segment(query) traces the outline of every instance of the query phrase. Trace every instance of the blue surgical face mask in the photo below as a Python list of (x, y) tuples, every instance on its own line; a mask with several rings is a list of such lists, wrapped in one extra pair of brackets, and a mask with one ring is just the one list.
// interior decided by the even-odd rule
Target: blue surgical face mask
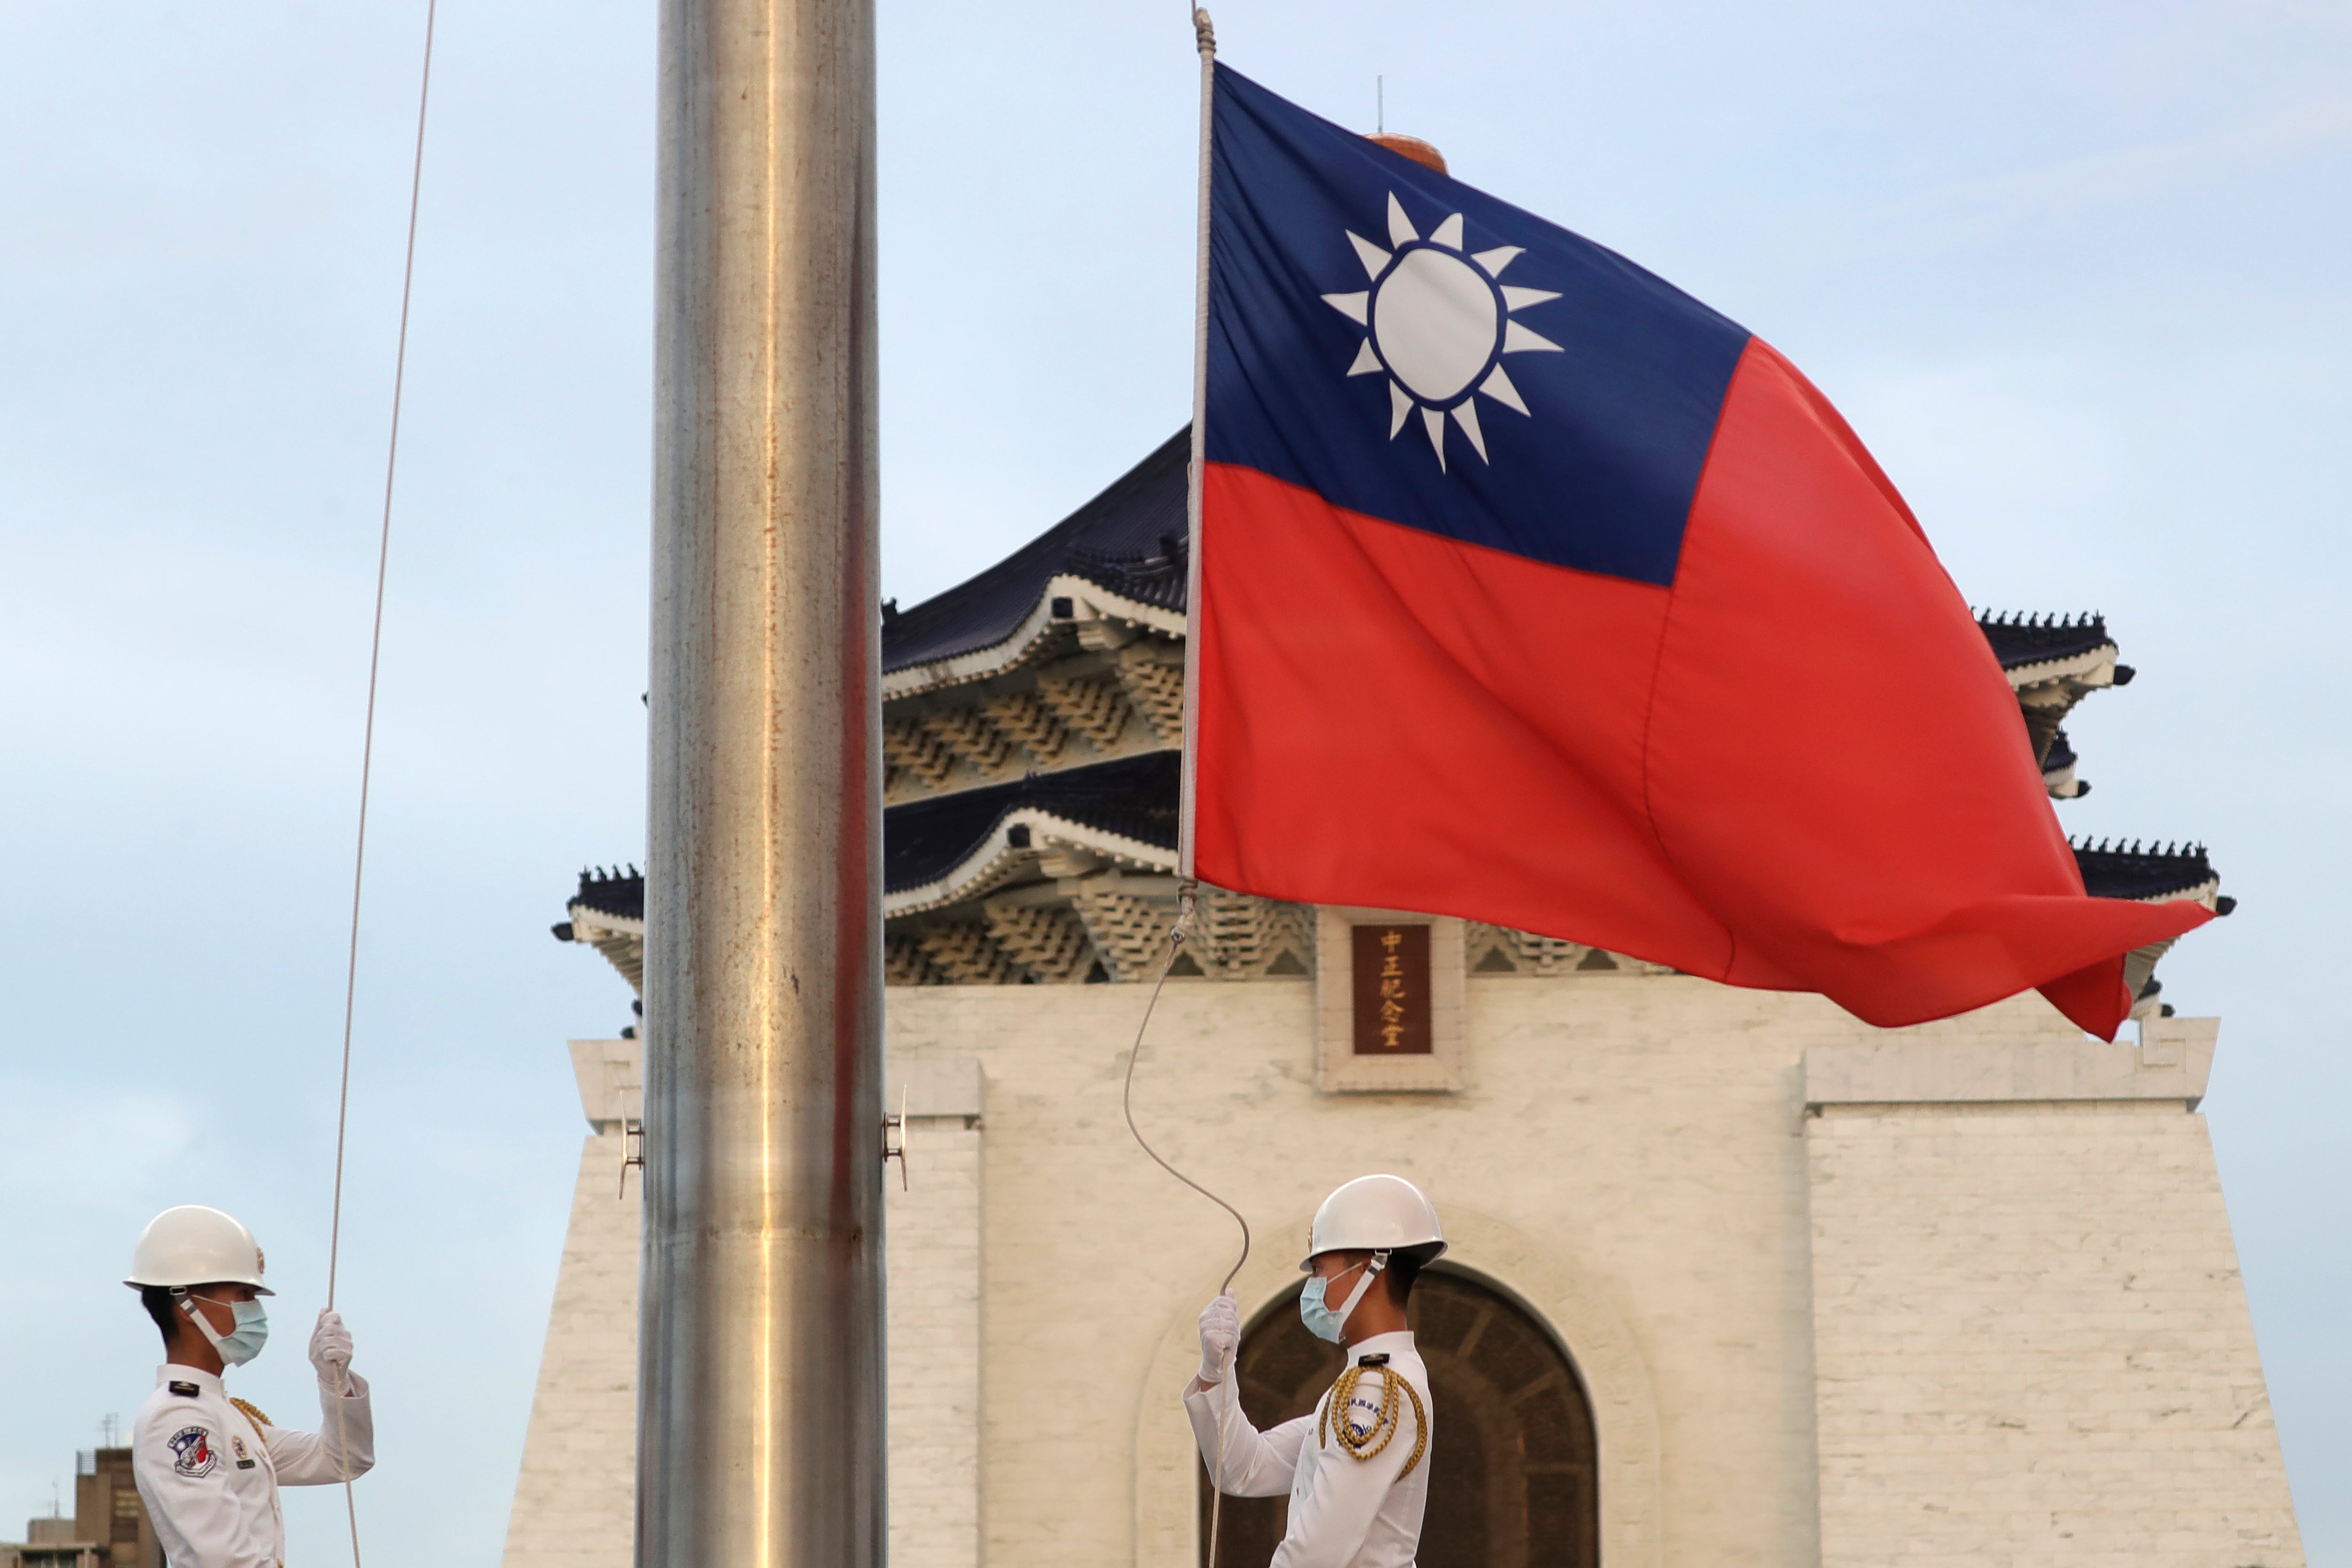
[[(1318, 1337), (1333, 1343), (1343, 1343), (1345, 1324), (1369, 1288), (1378, 1269), (1374, 1268), (1366, 1270), (1342, 1305), (1335, 1310), (1326, 1302), (1327, 1280), (1321, 1277), (1309, 1277), (1301, 1288), (1300, 1314), (1305, 1326)], [(1334, 1278), (1342, 1279), (1349, 1269)], [(1353, 1268), (1367, 1268), (1362, 1263)], [(1374, 1261), (1384, 1263), (1384, 1257)]]
[(215, 1330), (205, 1315), (191, 1302), (187, 1313), (226, 1365), (244, 1365), (257, 1357), (267, 1342), (268, 1328), (265, 1309), (258, 1300), (219, 1303), (230, 1306), (234, 1316), (234, 1327), (226, 1336)]
[(1345, 1319), (1333, 1311), (1325, 1300), (1326, 1280), (1319, 1277), (1311, 1277), (1303, 1283), (1300, 1300), (1300, 1315), (1305, 1326), (1318, 1338), (1336, 1343), (1342, 1342)]

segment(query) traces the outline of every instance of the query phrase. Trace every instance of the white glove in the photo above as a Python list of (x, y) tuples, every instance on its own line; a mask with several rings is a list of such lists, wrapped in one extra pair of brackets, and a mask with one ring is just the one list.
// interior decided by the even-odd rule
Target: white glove
[(1201, 1382), (1213, 1385), (1222, 1383), (1233, 1361), (1239, 1336), (1240, 1325), (1235, 1298), (1222, 1294), (1202, 1309), (1198, 1321), (1202, 1348)]
[(309, 1357), (322, 1385), (338, 1393), (343, 1392), (348, 1386), (346, 1373), (352, 1359), (352, 1339), (338, 1312), (327, 1309), (321, 1311), (309, 1346)]

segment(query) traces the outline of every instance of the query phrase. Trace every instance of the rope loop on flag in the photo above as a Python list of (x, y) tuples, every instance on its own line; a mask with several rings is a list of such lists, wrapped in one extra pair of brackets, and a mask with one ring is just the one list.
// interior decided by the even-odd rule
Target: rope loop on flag
[(1215, 41), (1212, 18), (1205, 7), (1192, 7), (1191, 14), (1195, 33), (1197, 51), (1205, 58), (1214, 57)]
[(1242, 1237), (1242, 1252), (1220, 1288), (1220, 1294), (1229, 1293), (1234, 1279), (1246, 1262), (1251, 1247), (1251, 1233), (1245, 1218), (1234, 1206), (1181, 1172), (1152, 1148), (1140, 1131), (1132, 1110), (1132, 1092), (1136, 1066), (1163, 986), (1195, 922), (1197, 912), (1197, 881), (1186, 878), (1179, 887), (1179, 913), (1169, 932), (1169, 949), (1150, 993), (1129, 1056), (1123, 1088), (1122, 1109), (1129, 1130), (1140, 1149), (1167, 1173), (1225, 1211), (1238, 1225)]

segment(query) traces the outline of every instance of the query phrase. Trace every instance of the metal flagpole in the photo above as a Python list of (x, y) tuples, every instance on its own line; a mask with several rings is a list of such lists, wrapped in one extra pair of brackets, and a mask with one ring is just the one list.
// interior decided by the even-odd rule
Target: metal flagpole
[(1188, 885), (1193, 877), (1200, 644), (1198, 636), (1202, 563), (1202, 487), (1204, 475), (1212, 194), (1212, 148), (1215, 41), (1210, 13), (1197, 6), (1192, 12), (1201, 68), (1198, 188), (1196, 230), (1196, 283), (1193, 384), (1188, 497), (1187, 624), (1182, 743), (1181, 769), (1179, 873)]
[[(1200, 688), (1201, 641), (1199, 637), (1203, 556), (1202, 507), (1206, 440), (1207, 362), (1209, 342), (1215, 42), (1212, 16), (1203, 6), (1191, 9), (1201, 70), (1196, 221), (1196, 275), (1192, 412), (1188, 486), (1187, 624), (1179, 829), (1180, 907), (1161, 984), (1192, 925), (1196, 894), (1194, 858), (1197, 791), (1196, 759)], [(1236, 1394), (1237, 1355), (1222, 1382), (1217, 1445), (1211, 1479), (1212, 1500), (1207, 1554), (1208, 1568), (1218, 1568), (1222, 1532), (1226, 1418)], [(1152, 1151), (1135, 1126), (1130, 1105), (1128, 1126), (1146, 1153), (1175, 1177), (1231, 1213), (1243, 1231), (1242, 1254), (1220, 1291), (1227, 1293), (1250, 1253), (1250, 1234), (1246, 1220), (1230, 1205), (1191, 1180)], [(1129, 1091), (1158, 991), (1157, 984), (1128, 1066)]]
[(885, 1551), (881, 1224), (878, 599), (875, 430), (874, 42), (871, 0), (665, 0), (661, 7), (644, 1185), (636, 1562), (646, 1568), (876, 1568)]

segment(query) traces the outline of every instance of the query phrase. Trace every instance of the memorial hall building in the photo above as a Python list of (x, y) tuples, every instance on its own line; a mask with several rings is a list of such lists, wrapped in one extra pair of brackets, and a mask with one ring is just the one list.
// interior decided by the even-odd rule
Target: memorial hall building
[[(2303, 1557), (2212, 1152), (2200, 1110), (2220, 1025), (2164, 1005), (2154, 949), (2132, 956), (2137, 1019), (2115, 1045), (2088, 1038), (2034, 994), (1923, 1027), (1878, 1030), (1815, 995), (1734, 989), (1560, 939), (1409, 911), (1296, 906), (1203, 889), (1199, 929), (1176, 963), (1135, 1071), (1135, 1116), (1158, 1148), (1248, 1216), (1240, 1394), (1260, 1426), (1308, 1411), (1340, 1363), (1297, 1320), (1298, 1263), (1317, 1202), (1345, 1178), (1393, 1171), (1432, 1194), (1452, 1247), (1412, 1299), (1437, 1426), (1422, 1568), (1883, 1568), (1886, 1563), (2289, 1568)], [(1139, 1153), (1120, 1114), (1130, 1046), (1173, 919), (1185, 624), (1187, 437), (1178, 435), (1065, 521), (961, 586), (883, 617), (887, 1105), (906, 1108), (904, 1171), (887, 1171), (890, 1560), (894, 1568), (1192, 1568), (1205, 1563), (1203, 1475), (1178, 1396), (1197, 1363), (1195, 1320), (1238, 1251), (1234, 1224)], [(635, 1029), (569, 1044), (588, 1131), (505, 1551), (505, 1568), (625, 1568), (632, 1548), (639, 1183), (625, 1167), (643, 1082)], [(2063, 724), (2073, 706), (2132, 679), (2102, 618), (1987, 615), (1982, 619), (2058, 809), (2087, 788)], [(2076, 851), (2092, 893), (2230, 907), (2201, 847), (2084, 844)], [(583, 873), (558, 932), (642, 982), (643, 885), (633, 871)], [(1285, 1503), (1230, 1503), (1220, 1563), (1259, 1568), (1281, 1535)]]

